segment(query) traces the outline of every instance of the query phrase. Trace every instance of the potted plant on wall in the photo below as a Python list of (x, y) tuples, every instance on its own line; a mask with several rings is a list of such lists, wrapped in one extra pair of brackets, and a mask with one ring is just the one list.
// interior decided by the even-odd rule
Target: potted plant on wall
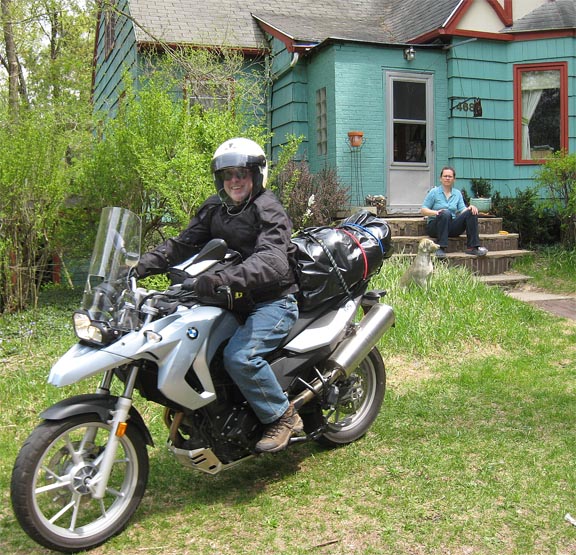
[(491, 184), (489, 180), (482, 178), (473, 178), (471, 181), (471, 185), (472, 195), (470, 199), (470, 204), (476, 207), (479, 212), (486, 213), (490, 211), (492, 202), (491, 195)]

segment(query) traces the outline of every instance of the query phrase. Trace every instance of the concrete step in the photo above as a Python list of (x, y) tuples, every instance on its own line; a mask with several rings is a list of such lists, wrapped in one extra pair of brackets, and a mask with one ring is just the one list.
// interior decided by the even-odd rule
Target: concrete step
[[(490, 251), (507, 250), (514, 250), (518, 249), (518, 234), (508, 233), (505, 234), (497, 233), (491, 234), (480, 234), (481, 244)], [(420, 240), (428, 236), (422, 236), (393, 236), (392, 240), (396, 253), (401, 254), (416, 254)], [(449, 238), (448, 252), (452, 252), (463, 251), (466, 247), (466, 235), (462, 235), (454, 238)]]
[[(426, 219), (420, 216), (418, 217), (386, 217), (385, 219), (391, 228), (392, 236), (426, 236)], [(478, 219), (479, 229), (479, 233), (484, 234), (497, 234), (502, 228), (502, 218), (491, 218), (481, 217)]]
[(500, 287), (507, 290), (512, 289), (519, 285), (527, 283), (533, 277), (511, 271), (505, 273), (493, 275), (483, 275), (477, 276), (477, 279), (487, 285)]

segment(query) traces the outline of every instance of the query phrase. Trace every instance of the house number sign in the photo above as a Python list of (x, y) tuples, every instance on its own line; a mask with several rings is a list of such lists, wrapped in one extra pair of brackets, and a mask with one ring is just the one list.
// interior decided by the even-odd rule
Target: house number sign
[(482, 117), (482, 103), (480, 98), (469, 98), (464, 100), (459, 101), (458, 99), (451, 99), (451, 104), (450, 115), (453, 116), (454, 109), (465, 113), (471, 112), (473, 115), (473, 117)]

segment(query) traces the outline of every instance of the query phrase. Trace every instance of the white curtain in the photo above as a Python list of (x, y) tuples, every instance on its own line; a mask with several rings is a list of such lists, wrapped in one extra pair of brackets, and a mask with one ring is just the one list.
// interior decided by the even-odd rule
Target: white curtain
[(530, 90), (524, 91), (523, 89), (522, 94), (522, 158), (526, 160), (532, 158), (531, 151), (531, 147), (529, 131), (529, 125), (540, 100), (542, 94), (542, 90)]
[(538, 105), (544, 89), (549, 89), (560, 88), (560, 73), (557, 69), (550, 71), (532, 71), (522, 72), (522, 155), (523, 159), (532, 159), (530, 138), (529, 131), (529, 125)]

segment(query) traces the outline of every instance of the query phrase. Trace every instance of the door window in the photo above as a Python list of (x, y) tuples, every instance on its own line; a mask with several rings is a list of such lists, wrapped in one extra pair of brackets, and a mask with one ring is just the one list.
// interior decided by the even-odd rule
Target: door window
[(426, 107), (427, 109), (426, 90), (427, 86), (425, 82), (393, 80), (393, 162), (406, 163), (426, 163), (427, 159), (426, 147), (427, 141)]

